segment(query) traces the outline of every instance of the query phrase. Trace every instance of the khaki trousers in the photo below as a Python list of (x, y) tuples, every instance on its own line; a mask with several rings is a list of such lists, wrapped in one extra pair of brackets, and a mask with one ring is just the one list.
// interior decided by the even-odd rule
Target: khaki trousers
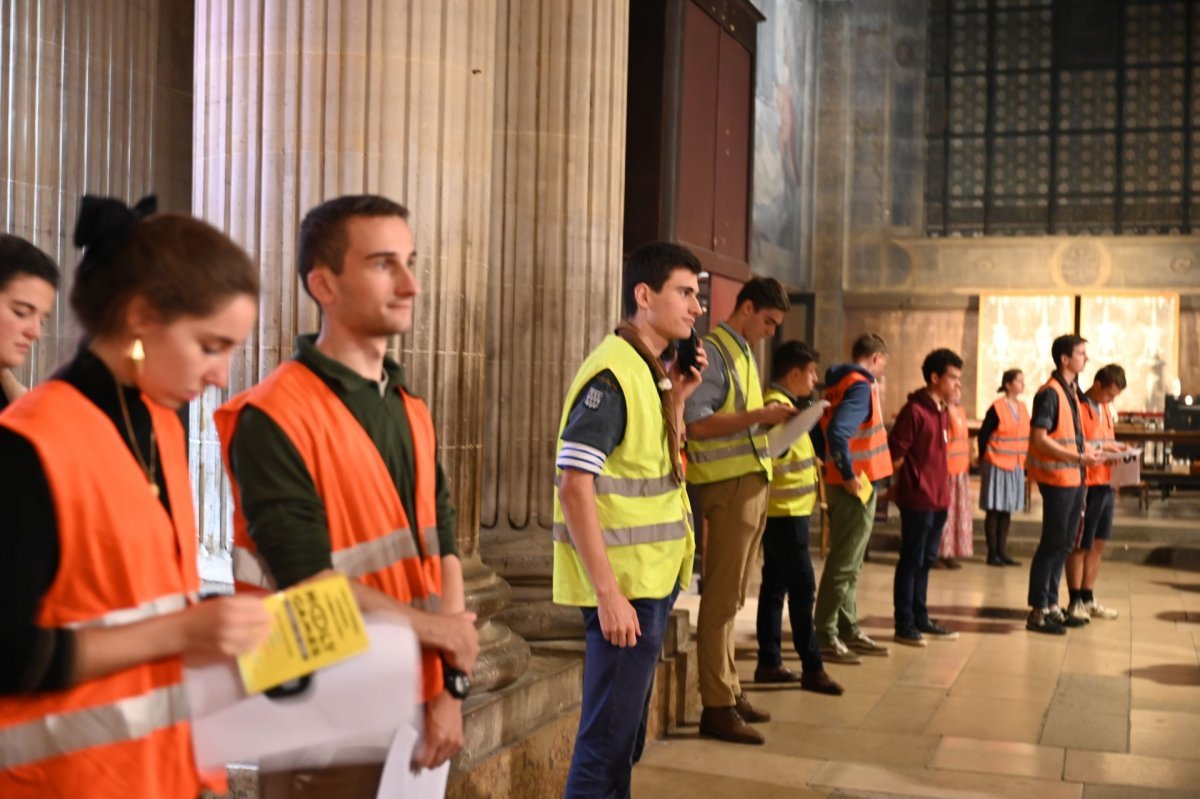
[(732, 707), (741, 691), (734, 658), (734, 619), (739, 608), (744, 604), (753, 566), (754, 554), (760, 545), (766, 521), (768, 480), (764, 474), (760, 472), (696, 487), (701, 512), (709, 524), (704, 549), (702, 590), (697, 627), (697, 644), (701, 701), (704, 707)]

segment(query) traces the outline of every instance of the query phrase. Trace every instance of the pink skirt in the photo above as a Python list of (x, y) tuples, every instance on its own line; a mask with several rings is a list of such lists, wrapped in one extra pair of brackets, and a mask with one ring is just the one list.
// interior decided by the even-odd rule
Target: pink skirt
[(940, 556), (944, 558), (952, 558), (969, 557), (973, 555), (973, 507), (971, 502), (969, 474), (965, 472), (959, 475), (950, 477), (951, 501), (946, 522), (941, 541)]

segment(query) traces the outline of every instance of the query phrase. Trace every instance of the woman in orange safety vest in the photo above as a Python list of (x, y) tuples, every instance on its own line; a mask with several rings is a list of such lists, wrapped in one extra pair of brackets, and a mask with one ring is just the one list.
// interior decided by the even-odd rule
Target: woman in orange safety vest
[(198, 603), (197, 540), (185, 434), (178, 412), (208, 386), (226, 386), (231, 353), (247, 336), (256, 316), (258, 282), (249, 257), (218, 230), (190, 217), (156, 213), (152, 197), (131, 208), (116, 200), (84, 197), (74, 238), (85, 253), (73, 277), (70, 304), (85, 334), (77, 354), (51, 378), (15, 401), (0, 416), (0, 503), (6, 518), (0, 529), (0, 699), (0, 796), (10, 799), (57, 797), (195, 799), (204, 787), (193, 758), (187, 699), (181, 683), (183, 654), (233, 655), (251, 648), (265, 635), (270, 619), (259, 599), (236, 596)]
[(1007, 553), (1006, 546), (1013, 512), (1024, 510), (1025, 503), (1025, 464), (1029, 446), (1030, 428), (1029, 412), (1019, 396), (1025, 390), (1022, 370), (1010, 369), (1004, 372), (998, 392), (1004, 395), (996, 400), (986, 413), (978, 435), (981, 485), (980, 508), (985, 511), (985, 534), (987, 545), (987, 564), (992, 566), (1019, 565)]

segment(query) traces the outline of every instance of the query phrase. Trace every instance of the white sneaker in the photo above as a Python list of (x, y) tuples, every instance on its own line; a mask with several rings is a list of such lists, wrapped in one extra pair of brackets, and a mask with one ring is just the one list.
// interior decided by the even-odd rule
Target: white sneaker
[(1119, 612), (1115, 610), (1103, 606), (1095, 601), (1084, 604), (1084, 606), (1092, 618), (1100, 618), (1108, 620), (1113, 620), (1118, 618)]
[(1089, 610), (1082, 601), (1077, 600), (1070, 605), (1068, 609), (1068, 613), (1071, 618), (1085, 622), (1090, 620), (1090, 614)]

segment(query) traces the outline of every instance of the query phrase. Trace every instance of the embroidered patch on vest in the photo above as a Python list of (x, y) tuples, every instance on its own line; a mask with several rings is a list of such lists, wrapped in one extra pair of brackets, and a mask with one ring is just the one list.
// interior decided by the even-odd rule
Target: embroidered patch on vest
[(591, 410), (597, 410), (601, 405), (603, 398), (603, 392), (594, 386), (588, 389), (583, 402), (585, 407)]

